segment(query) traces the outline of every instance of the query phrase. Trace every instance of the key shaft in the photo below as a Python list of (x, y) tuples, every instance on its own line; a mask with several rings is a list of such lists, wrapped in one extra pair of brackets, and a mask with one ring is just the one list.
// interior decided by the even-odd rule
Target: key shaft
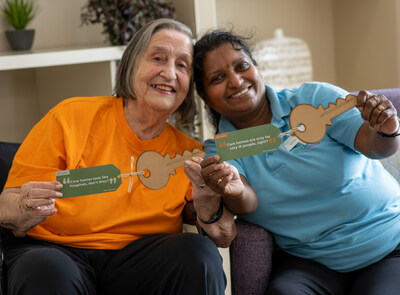
[(335, 104), (331, 103), (329, 103), (328, 107), (325, 109), (321, 115), (321, 119), (322, 118), (326, 121), (328, 125), (332, 125), (331, 119), (356, 106), (357, 104), (357, 96), (355, 96), (350, 94), (348, 95), (347, 95), (345, 99), (341, 98), (337, 99)]

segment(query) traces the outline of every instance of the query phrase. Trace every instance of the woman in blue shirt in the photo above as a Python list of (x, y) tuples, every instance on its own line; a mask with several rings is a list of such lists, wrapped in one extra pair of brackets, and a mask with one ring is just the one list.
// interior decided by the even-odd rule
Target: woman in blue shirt
[[(399, 123), (396, 110), (387, 98), (361, 90), (357, 98), (357, 106), (332, 119), (332, 125), (327, 127), (326, 135), (319, 142), (310, 144), (297, 141), (297, 145), (290, 147), (280, 146), (277, 151), (228, 161), (220, 163), (213, 140), (205, 141), (206, 159), (200, 162), (202, 180), (208, 187), (205, 191), (213, 191), (233, 213), (240, 214), (243, 219), (263, 227), (272, 232), (279, 251), (279, 262), (273, 268), (273, 275), (266, 294), (348, 294), (398, 294), (400, 289), (400, 245), (400, 185), (375, 159), (387, 157), (395, 153), (400, 145)], [(289, 116), (293, 108), (300, 104), (321, 105), (326, 108), (338, 98), (344, 98), (349, 92), (327, 83), (311, 82), (294, 89), (287, 89), (277, 92), (263, 82), (248, 47), (242, 38), (225, 31), (217, 30), (203, 36), (195, 45), (194, 70), (196, 89), (210, 111), (218, 134), (271, 123), (283, 133), (290, 130)], [(186, 167), (192, 181), (198, 183), (200, 178), (194, 180), (195, 168)], [(293, 136), (287, 135), (282, 138), (284, 142)]]

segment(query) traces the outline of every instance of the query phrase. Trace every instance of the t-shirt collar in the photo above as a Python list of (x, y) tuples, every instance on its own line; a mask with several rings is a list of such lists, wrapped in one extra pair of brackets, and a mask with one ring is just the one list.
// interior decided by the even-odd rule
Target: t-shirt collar
[(171, 135), (171, 131), (170, 124), (166, 123), (165, 127), (161, 133), (155, 138), (150, 140), (140, 140), (132, 130), (129, 126), (126, 120), (125, 115), (123, 108), (123, 98), (114, 98), (114, 102), (113, 100), (115, 114), (119, 125), (119, 130), (123, 135), (128, 142), (133, 146), (141, 148), (146, 148), (153, 143), (159, 145), (167, 145)]

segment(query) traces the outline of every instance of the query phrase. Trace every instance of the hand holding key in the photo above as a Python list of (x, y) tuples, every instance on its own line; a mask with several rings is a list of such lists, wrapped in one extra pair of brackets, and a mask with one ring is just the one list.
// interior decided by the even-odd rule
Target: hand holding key
[(295, 107), (290, 114), (290, 124), (294, 134), (301, 140), (308, 143), (314, 143), (322, 140), (326, 132), (326, 125), (332, 125), (331, 119), (348, 110), (356, 106), (360, 111), (363, 119), (368, 122), (370, 126), (385, 134), (394, 134), (398, 129), (399, 123), (397, 117), (397, 112), (390, 101), (382, 95), (376, 95), (361, 90), (358, 96), (348, 94), (345, 99), (341, 98), (337, 99), (335, 104), (329, 102), (329, 106), (325, 110), (321, 104), (316, 109), (313, 105), (302, 104)]
[(363, 119), (368, 122), (370, 126), (378, 131), (388, 135), (396, 133), (399, 128), (399, 123), (397, 117), (397, 111), (391, 102), (385, 96), (381, 95), (376, 95), (372, 93), (365, 91), (360, 91), (358, 95), (357, 102), (357, 107), (359, 110)]

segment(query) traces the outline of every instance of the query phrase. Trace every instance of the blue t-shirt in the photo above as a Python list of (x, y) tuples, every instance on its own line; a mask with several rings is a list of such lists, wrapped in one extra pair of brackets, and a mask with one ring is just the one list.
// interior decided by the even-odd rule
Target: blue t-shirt
[[(400, 242), (400, 185), (382, 166), (378, 160), (369, 159), (354, 149), (355, 136), (363, 123), (360, 113), (355, 107), (332, 119), (333, 125), (327, 127), (326, 135), (320, 142), (303, 145), (299, 143), (288, 152), (282, 144), (277, 151), (229, 161), (247, 180), (258, 196), (259, 202), (256, 212), (240, 217), (245, 220), (264, 227), (273, 233), (278, 246), (291, 254), (319, 262), (334, 270), (345, 272), (359, 269), (378, 261), (392, 251)], [(309, 104), (316, 107), (320, 104), (327, 109), (329, 102), (334, 103), (339, 96), (343, 98), (349, 93), (342, 89), (326, 83), (313, 82), (304, 84), (299, 88), (277, 92), (266, 85), (266, 94), (269, 100), (273, 115), (271, 123), (283, 132), (290, 130), (289, 117), (291, 111), (297, 104)], [(220, 133), (238, 130), (228, 119), (222, 117), (219, 126)], [(207, 140), (204, 145), (208, 157), (216, 153), (214, 140)], [(289, 137), (285, 136), (283, 142)]]

